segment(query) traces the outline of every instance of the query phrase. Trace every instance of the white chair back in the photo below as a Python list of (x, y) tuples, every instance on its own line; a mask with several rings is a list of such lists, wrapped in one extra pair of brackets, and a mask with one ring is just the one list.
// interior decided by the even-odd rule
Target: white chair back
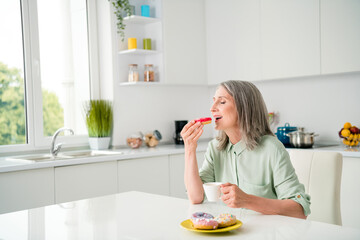
[(311, 213), (307, 219), (339, 225), (342, 225), (340, 203), (340, 196), (341, 180), (343, 159), (341, 154), (336, 152), (330, 152), (306, 150), (289, 150), (290, 158), (300, 182), (305, 185), (305, 191), (311, 196)]

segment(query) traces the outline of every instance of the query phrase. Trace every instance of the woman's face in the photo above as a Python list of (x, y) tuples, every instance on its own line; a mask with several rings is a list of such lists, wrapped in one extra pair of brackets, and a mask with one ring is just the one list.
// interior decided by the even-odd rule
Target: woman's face
[(227, 130), (236, 129), (238, 129), (238, 116), (234, 99), (233, 98), (227, 91), (224, 87), (219, 87), (216, 92), (214, 97), (213, 98), (213, 104), (210, 110), (211, 110), (213, 117), (215, 120), (215, 129), (220, 130), (227, 132)]

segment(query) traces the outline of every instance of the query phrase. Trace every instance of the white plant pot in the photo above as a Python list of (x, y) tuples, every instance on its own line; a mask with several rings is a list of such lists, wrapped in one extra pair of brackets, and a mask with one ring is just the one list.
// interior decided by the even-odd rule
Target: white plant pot
[(110, 140), (112, 138), (108, 137), (97, 138), (95, 137), (89, 137), (89, 144), (91, 149), (94, 150), (102, 150), (107, 149), (109, 148)]

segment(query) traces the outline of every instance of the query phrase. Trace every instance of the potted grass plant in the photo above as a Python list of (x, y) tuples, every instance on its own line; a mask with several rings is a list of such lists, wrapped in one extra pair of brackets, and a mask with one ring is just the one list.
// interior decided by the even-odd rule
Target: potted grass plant
[(88, 131), (90, 148), (94, 150), (107, 149), (109, 148), (113, 123), (113, 113), (112, 102), (107, 100), (90, 100), (84, 104), (85, 116), (86, 120), (86, 124)]

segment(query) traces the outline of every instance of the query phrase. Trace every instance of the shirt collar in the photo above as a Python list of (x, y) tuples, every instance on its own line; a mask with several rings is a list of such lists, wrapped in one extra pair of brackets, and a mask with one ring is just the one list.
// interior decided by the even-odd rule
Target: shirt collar
[(227, 152), (231, 151), (235, 153), (237, 155), (241, 154), (241, 153), (245, 148), (246, 150), (246, 146), (243, 140), (241, 140), (235, 144), (233, 144), (229, 141), (227, 146), (226, 149)]

